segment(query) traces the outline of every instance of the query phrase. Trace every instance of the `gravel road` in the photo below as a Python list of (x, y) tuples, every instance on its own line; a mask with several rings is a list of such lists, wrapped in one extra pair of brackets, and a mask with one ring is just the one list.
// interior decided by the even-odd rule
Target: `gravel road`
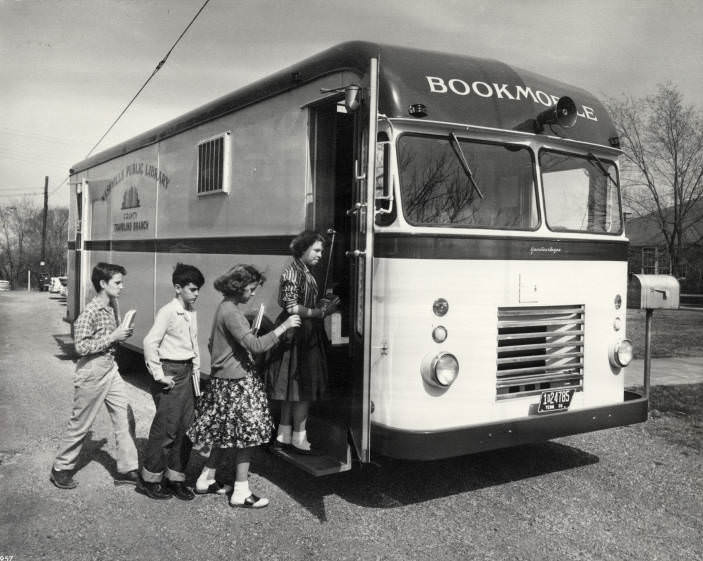
[[(88, 560), (353, 560), (655, 560), (690, 561), (703, 559), (703, 470), (700, 444), (668, 438), (686, 418), (658, 416), (643, 424), (560, 439), (551, 442), (442, 461), (417, 463), (378, 458), (375, 465), (356, 466), (352, 472), (315, 479), (263, 451), (253, 462), (251, 484), (254, 491), (271, 499), (271, 507), (255, 512), (228, 508), (225, 498), (205, 495), (190, 503), (152, 501), (126, 486), (114, 487), (114, 444), (106, 411), (101, 411), (82, 455), (77, 490), (57, 490), (48, 479), (53, 456), (71, 407), (73, 362), (66, 352), (70, 327), (62, 321), (66, 303), (47, 293), (1, 292), (0, 297), (0, 501), (0, 559), (69, 561)], [(154, 407), (146, 388), (144, 371), (126, 372), (140, 449), (144, 446)], [(197, 476), (202, 460), (193, 457), (188, 473)]]

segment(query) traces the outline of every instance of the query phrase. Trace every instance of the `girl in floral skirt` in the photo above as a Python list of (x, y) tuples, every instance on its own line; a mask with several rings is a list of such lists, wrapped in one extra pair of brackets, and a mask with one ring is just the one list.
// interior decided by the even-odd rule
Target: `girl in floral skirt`
[(260, 337), (255, 335), (241, 309), (255, 294), (256, 290), (265, 280), (264, 276), (252, 265), (237, 265), (215, 281), (214, 286), (224, 297), (216, 312), (209, 344), (211, 359), (210, 384), (198, 401), (195, 420), (186, 434), (197, 446), (210, 446), (212, 451), (196, 484), (196, 493), (225, 492), (223, 486), (215, 481), (215, 469), (222, 453), (227, 450), (234, 455), (235, 481), (230, 505), (247, 508), (261, 508), (267, 506), (269, 499), (257, 497), (249, 490), (248, 475), (251, 456), (256, 447), (269, 441), (273, 425), (263, 384), (257, 372), (252, 355), (265, 352), (274, 346), (287, 330), (300, 326), (300, 317), (294, 314), (272, 331)]

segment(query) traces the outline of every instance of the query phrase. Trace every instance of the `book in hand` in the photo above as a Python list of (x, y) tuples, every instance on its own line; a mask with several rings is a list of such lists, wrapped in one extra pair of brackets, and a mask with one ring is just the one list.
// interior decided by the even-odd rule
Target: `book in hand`
[(136, 317), (136, 309), (131, 309), (126, 312), (124, 316), (122, 321), (121, 326), (122, 327), (130, 329), (134, 328), (135, 321)]
[(200, 382), (200, 373), (194, 370), (192, 373), (192, 381), (194, 393), (195, 397), (199, 397), (201, 395)]
[(265, 308), (265, 304), (260, 304), (260, 306), (256, 316), (252, 325), (252, 331), (255, 336), (260, 329), (264, 314)]

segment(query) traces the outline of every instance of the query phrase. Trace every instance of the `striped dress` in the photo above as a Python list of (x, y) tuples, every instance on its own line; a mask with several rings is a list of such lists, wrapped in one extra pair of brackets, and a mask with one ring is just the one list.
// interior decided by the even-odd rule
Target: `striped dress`
[[(329, 343), (324, 328), (323, 320), (318, 318), (301, 318), (302, 324), (300, 328), (295, 329), (291, 337), (284, 337), (281, 342), (272, 352), (267, 367), (267, 388), (270, 399), (289, 401), (316, 401), (327, 397), (328, 381), (327, 352)], [(276, 323), (280, 324), (288, 315), (286, 308), (298, 304), (310, 309), (318, 306), (318, 287), (315, 278), (306, 266), (298, 259), (294, 259), (283, 271), (280, 278), (279, 295), (278, 303), (283, 310)]]

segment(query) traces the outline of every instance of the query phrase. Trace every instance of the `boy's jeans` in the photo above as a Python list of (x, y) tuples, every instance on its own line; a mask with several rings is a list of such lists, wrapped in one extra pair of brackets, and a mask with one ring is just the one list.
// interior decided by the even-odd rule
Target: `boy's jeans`
[(144, 459), (141, 474), (144, 481), (152, 483), (161, 481), (163, 476), (173, 482), (183, 482), (185, 478), (185, 471), (193, 445), (185, 433), (194, 420), (194, 397), (191, 377), (193, 369), (191, 362), (181, 364), (162, 360), (163, 374), (173, 376), (176, 385), (168, 391), (159, 382), (153, 382), (152, 391), (156, 406), (156, 411), (150, 430), (148, 442), (144, 452)]
[(125, 384), (119, 373), (118, 368), (113, 358), (109, 354), (80, 358), (74, 376), (74, 395), (72, 415), (60, 444), (58, 453), (53, 466), (57, 470), (73, 470), (76, 465), (84, 440), (96, 417), (101, 405), (105, 403), (113, 425), (117, 447), (117, 470), (122, 473), (138, 469), (138, 456), (133, 433), (130, 429), (128, 413), (129, 406), (127, 398)]

